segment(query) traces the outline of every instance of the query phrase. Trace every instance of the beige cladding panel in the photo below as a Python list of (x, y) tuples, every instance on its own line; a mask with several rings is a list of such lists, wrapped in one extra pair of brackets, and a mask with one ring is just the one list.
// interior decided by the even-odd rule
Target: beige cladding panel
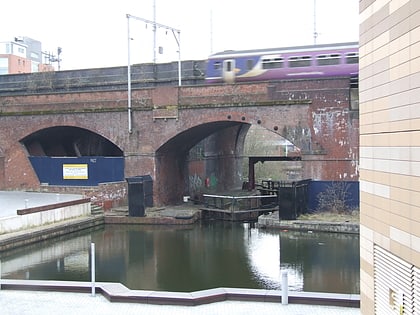
[(360, 86), (360, 178), (361, 186), (361, 310), (362, 314), (375, 314), (375, 298), (372, 249), (374, 243), (416, 267), (420, 266), (420, 0), (360, 0)]

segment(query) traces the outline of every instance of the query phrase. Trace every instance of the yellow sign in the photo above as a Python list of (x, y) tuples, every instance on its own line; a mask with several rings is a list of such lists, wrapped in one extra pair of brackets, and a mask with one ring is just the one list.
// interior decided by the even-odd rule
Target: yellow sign
[(63, 179), (88, 179), (88, 164), (63, 164)]

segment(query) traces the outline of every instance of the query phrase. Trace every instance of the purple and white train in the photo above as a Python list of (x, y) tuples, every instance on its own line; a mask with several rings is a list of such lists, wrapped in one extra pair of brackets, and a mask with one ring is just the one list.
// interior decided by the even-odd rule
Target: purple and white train
[(206, 82), (211, 83), (227, 82), (227, 83), (268, 80), (307, 78), (328, 77), (347, 76), (355, 79), (358, 75), (358, 42), (345, 43), (292, 47), (273, 49), (267, 49), (236, 51), (225, 51), (211, 55), (207, 61)]

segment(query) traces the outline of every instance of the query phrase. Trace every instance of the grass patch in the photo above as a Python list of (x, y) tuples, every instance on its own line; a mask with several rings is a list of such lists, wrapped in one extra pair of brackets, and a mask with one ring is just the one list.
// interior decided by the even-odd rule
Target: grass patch
[(321, 211), (318, 212), (308, 213), (300, 215), (297, 220), (312, 221), (337, 222), (344, 222), (359, 223), (359, 211), (355, 211), (343, 213), (340, 213), (324, 211), (320, 212)]

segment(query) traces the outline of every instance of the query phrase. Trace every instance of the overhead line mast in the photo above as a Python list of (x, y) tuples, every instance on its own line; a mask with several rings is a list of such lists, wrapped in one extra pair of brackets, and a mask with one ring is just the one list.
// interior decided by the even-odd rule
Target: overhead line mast
[(314, 4), (313, 19), (313, 33), (314, 41), (314, 45), (316, 45), (316, 43), (318, 35), (316, 28), (316, 0), (314, 0)]
[[(128, 89), (127, 87), (128, 93), (128, 104), (127, 108), (128, 112), (128, 132), (132, 134), (132, 120), (131, 113), (132, 115), (131, 92), (131, 60), (130, 47), (130, 43), (132, 39), (130, 33), (130, 18), (144, 22), (144, 23), (153, 25), (153, 29), (160, 28), (164, 28), (167, 30), (171, 30), (178, 47), (178, 86), (181, 86), (181, 58), (180, 35), (180, 30), (175, 28), (146, 19), (128, 14), (126, 14), (127, 20), (127, 31), (128, 49), (127, 81)], [(156, 50), (154, 46), (154, 53)]]

